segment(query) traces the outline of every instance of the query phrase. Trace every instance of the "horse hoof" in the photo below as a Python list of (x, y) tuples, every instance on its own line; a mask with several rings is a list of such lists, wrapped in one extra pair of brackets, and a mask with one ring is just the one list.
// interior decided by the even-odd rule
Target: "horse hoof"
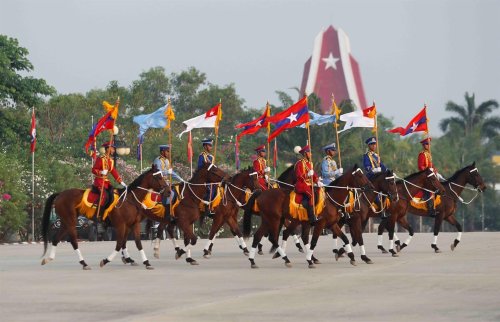
[(354, 266), (357, 266), (356, 262), (354, 261), (356, 260), (350, 260), (350, 264)]
[(148, 270), (154, 270), (154, 267), (150, 265), (147, 265), (146, 268)]
[(399, 252), (403, 249), (408, 246), (406, 243), (403, 243), (399, 248), (398, 252)]
[(160, 257), (159, 252), (156, 252), (155, 250), (154, 254), (154, 258), (159, 259)]
[(340, 256), (339, 257), (338, 253), (335, 253), (335, 260), (338, 261), (338, 260)]
[(41, 265), (44, 265), (49, 263), (52, 259), (48, 258), (44, 258), (41, 263)]
[(126, 258), (122, 256), (121, 259), (123, 263), (123, 264), (127, 264), (127, 262)]
[(281, 257), (281, 255), (277, 252), (273, 255), (272, 259), (275, 259)]
[(388, 252), (383, 246), (379, 245), (378, 244), (377, 248), (382, 251), (383, 254), (389, 253)]
[(310, 264), (309, 263), (308, 268), (313, 269), (317, 268), (316, 267), (314, 264)]
[(439, 249), (435, 249), (435, 253), (440, 253), (443, 252)]
[(255, 264), (251, 264), (251, 268), (254, 269), (258, 269), (259, 267)]
[(244, 251), (243, 250), (243, 254), (248, 257), (249, 256), (249, 252), (247, 250), (246, 252)]
[(202, 258), (209, 259), (211, 256), (207, 254), (206, 254), (202, 256), (204, 257)]
[(84, 265), (82, 269), (85, 270), (91, 270), (91, 267), (87, 265), (85, 267)]
[(313, 259), (313, 263), (316, 264), (323, 264), (317, 259)]
[(100, 262), (100, 266), (101, 268), (105, 266), (106, 264), (104, 260), (101, 260)]
[(132, 266), (138, 266), (139, 264), (134, 261), (133, 261), (129, 264)]
[(303, 247), (302, 247), (300, 243), (296, 243), (296, 246), (299, 252), (304, 253)]
[(366, 264), (373, 264), (372, 260), (367, 257), (366, 255), (362, 255), (361, 258)]
[(183, 256), (186, 252), (182, 249), (180, 249), (176, 251), (175, 258), (177, 260)]
[(262, 250), (259, 250), (258, 253), (259, 255), (263, 255), (264, 254)]
[(396, 245), (396, 252), (398, 252), (398, 254), (401, 250), (401, 249), (400, 245)]
[(186, 261), (187, 262), (191, 265), (199, 265), (199, 263), (195, 260), (191, 258), (187, 258)]
[(454, 251), (455, 247), (454, 244), (451, 244), (450, 249), (451, 247), (451, 251)]
[(292, 266), (293, 265), (289, 262), (285, 262), (285, 266), (288, 268), (291, 268)]

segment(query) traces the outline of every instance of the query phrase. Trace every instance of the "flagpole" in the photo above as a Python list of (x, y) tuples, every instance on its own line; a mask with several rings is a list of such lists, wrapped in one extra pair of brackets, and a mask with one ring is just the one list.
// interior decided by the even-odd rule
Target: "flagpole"
[[(33, 148), (31, 152), (32, 156), (32, 236), (31, 238), (33, 242), (35, 239), (35, 235), (34, 216), (35, 199), (34, 184), (34, 164), (35, 160), (34, 157), (34, 150)], [(32, 110), (33, 116), (35, 113), (35, 108), (33, 105), (33, 112)], [(35, 138), (35, 143), (36, 141), (36, 136)]]
[(338, 130), (338, 120), (337, 105), (336, 107), (334, 96), (332, 92), (332, 114), (335, 114), (335, 121), (333, 124), (333, 126), (335, 130), (337, 145), (338, 156), (339, 162), (339, 168), (342, 168), (341, 155), (341, 151), (339, 139)]
[(190, 172), (191, 178), (193, 175), (193, 165), (192, 161), (193, 159), (192, 142), (192, 135), (191, 131), (189, 131), (188, 146), (188, 154), (190, 165)]
[[(270, 162), (270, 152), (271, 154), (270, 147), (270, 143), (267, 139), (267, 160), (266, 165), (269, 166)], [(270, 115), (270, 112), (269, 101), (267, 101), (266, 108), (266, 117), (267, 119)], [(270, 124), (268, 121), (267, 128), (267, 132), (269, 138), (270, 132)], [(267, 180), (268, 188), (269, 190), (270, 186), (270, 180)], [(273, 163), (274, 172), (276, 173), (276, 170)], [(273, 157), (274, 159), (274, 155), (273, 153)]]
[[(167, 116), (168, 139), (168, 141), (170, 154), (169, 152), (169, 165), (171, 169), (173, 169), (172, 158), (172, 154), (173, 146), (172, 148), (171, 127), (171, 123), (170, 125), (171, 119), (171, 113), (173, 113), (171, 106), (171, 100), (169, 96), (168, 99), (167, 108), (166, 110), (168, 115)], [(172, 173), (173, 172), (169, 171), (169, 179), (170, 189), (172, 185)], [(172, 206), (172, 202), (169, 202), (169, 212), (171, 217), (173, 215)]]
[(139, 139), (139, 145), (140, 161), (140, 171), (142, 174), (143, 170), (143, 150), (142, 152), (143, 147), (141, 141), (141, 139)]
[[(426, 134), (427, 134), (427, 138), (430, 138), (429, 132), (429, 128), (428, 123), (429, 120), (427, 116), (426, 103), (424, 103), (425, 112), (426, 116), (426, 125), (427, 129)], [(431, 161), (432, 159), (431, 145), (429, 141), (429, 153), (431, 157)]]
[[(306, 124), (308, 138), (308, 142), (310, 150), (311, 159), (310, 162), (314, 165), (313, 161), (312, 150), (312, 146), (310, 136), (310, 131), (309, 120)], [(314, 189), (314, 183), (312, 178), (311, 177), (311, 181), (312, 199), (312, 203), (313, 213), (316, 218), (315, 200)]]
[(215, 164), (217, 149), (218, 139), (219, 121), (219, 113), (222, 113), (222, 109), (221, 100), (220, 98), (219, 104), (220, 104), (217, 116), (215, 127), (215, 143), (213, 159), (212, 163)]
[(377, 153), (379, 160), (379, 165), (381, 162), (381, 157), (379, 147), (380, 146), (378, 136), (378, 114), (376, 108), (375, 101), (373, 101), (373, 105), (375, 110), (375, 134), (377, 145)]
[[(93, 143), (94, 147), (94, 154), (98, 153), (97, 152), (97, 148), (95, 138)], [(93, 122), (94, 118), (92, 114), (91, 116), (91, 129), (92, 131), (94, 124), (94, 120)], [(95, 162), (95, 158), (93, 156), (92, 158), (92, 167), (93, 167)]]

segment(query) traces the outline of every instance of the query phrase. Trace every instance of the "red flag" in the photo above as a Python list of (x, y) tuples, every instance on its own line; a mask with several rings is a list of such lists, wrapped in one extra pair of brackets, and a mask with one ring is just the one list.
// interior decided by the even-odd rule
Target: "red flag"
[(88, 153), (88, 150), (91, 145), (95, 143), (96, 138), (101, 132), (105, 130), (109, 130), (113, 129), (115, 123), (115, 119), (112, 116), (114, 112), (110, 111), (106, 114), (100, 119), (97, 122), (89, 133), (89, 136), (87, 141), (85, 145), (86, 152)]
[(31, 140), (31, 153), (33, 153), (35, 152), (36, 142), (36, 123), (35, 112), (34, 107), (32, 111), (31, 128), (30, 132)]
[(375, 117), (376, 113), (376, 106), (374, 105), (370, 107), (368, 107), (362, 110), (363, 114), (364, 117), (373, 118)]
[(284, 111), (281, 112), (268, 118), (268, 123), (273, 123), (275, 127), (274, 131), (270, 134), (268, 138), (268, 142), (269, 142), (283, 131), (287, 129), (292, 128), (305, 123), (309, 122), (309, 114), (307, 102), (307, 98), (306, 96), (300, 100), (296, 103)]
[(239, 134), (237, 135), (236, 140), (239, 141), (242, 136), (250, 134), (254, 134), (258, 132), (261, 128), (266, 128), (268, 124), (267, 119), (268, 114), (269, 116), (269, 106), (267, 106), (265, 112), (258, 118), (252, 121), (245, 123), (236, 125), (235, 127), (236, 129), (243, 128), (243, 131)]
[(427, 132), (428, 130), (427, 123), (426, 108), (424, 105), (424, 108), (410, 121), (406, 127), (406, 128), (399, 127), (392, 129), (388, 130), (388, 132), (398, 134), (401, 136), (405, 136), (412, 133), (417, 132)]
[(188, 141), (187, 148), (187, 154), (188, 162), (191, 163), (192, 161), (193, 155), (192, 142), (192, 138), (191, 131), (189, 131)]

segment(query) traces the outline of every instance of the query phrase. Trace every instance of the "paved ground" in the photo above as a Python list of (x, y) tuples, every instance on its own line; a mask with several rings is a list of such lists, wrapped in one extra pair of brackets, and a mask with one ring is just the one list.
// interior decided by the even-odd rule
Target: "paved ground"
[[(500, 259), (498, 252), (500, 233), (468, 233), (463, 235), (462, 242), (453, 253), (449, 247), (456, 234), (442, 233), (438, 242), (444, 253), (434, 254), (430, 248), (431, 234), (416, 234), (409, 248), (405, 249), (397, 259), (375, 251), (376, 235), (370, 233), (365, 237), (368, 254), (374, 261), (374, 265), (363, 264), (357, 256), (358, 266), (351, 266), (346, 259), (336, 262), (331, 253), (331, 237), (321, 237), (315, 254), (324, 262), (315, 269), (308, 269), (302, 254), (289, 244), (288, 253), (295, 267), (286, 269), (281, 260), (272, 260), (268, 254), (255, 258), (261, 269), (251, 270), (247, 259), (237, 250), (233, 239), (216, 240), (213, 258), (201, 259), (202, 240), (193, 251), (201, 266), (189, 266), (183, 261), (174, 261), (171, 242), (162, 242), (162, 256), (159, 260), (152, 258), (152, 244), (145, 242), (146, 253), (155, 267), (151, 272), (142, 267), (124, 266), (118, 258), (102, 270), (97, 263), (110, 253), (114, 245), (110, 242), (81, 243), (82, 253), (94, 270), (83, 272), (70, 245), (66, 243), (60, 246), (55, 260), (44, 267), (39, 266), (43, 245), (0, 245), (0, 317), (2, 321), (267, 321), (444, 321), (500, 321)], [(130, 253), (136, 260), (140, 255), (130, 243)]]

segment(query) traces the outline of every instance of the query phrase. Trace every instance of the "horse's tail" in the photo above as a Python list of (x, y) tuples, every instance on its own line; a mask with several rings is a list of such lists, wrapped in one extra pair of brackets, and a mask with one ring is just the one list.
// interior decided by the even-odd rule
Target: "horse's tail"
[(251, 222), (255, 200), (260, 194), (261, 192), (260, 190), (256, 190), (250, 197), (245, 207), (244, 207), (243, 228), (243, 235), (246, 239), (250, 236), (251, 230)]
[(42, 235), (44, 243), (44, 252), (42, 256), (43, 257), (46, 253), (48, 241), (48, 232), (49, 228), (50, 216), (52, 210), (52, 206), (55, 198), (60, 194), (58, 193), (53, 193), (46, 201), (44, 211), (42, 219)]

